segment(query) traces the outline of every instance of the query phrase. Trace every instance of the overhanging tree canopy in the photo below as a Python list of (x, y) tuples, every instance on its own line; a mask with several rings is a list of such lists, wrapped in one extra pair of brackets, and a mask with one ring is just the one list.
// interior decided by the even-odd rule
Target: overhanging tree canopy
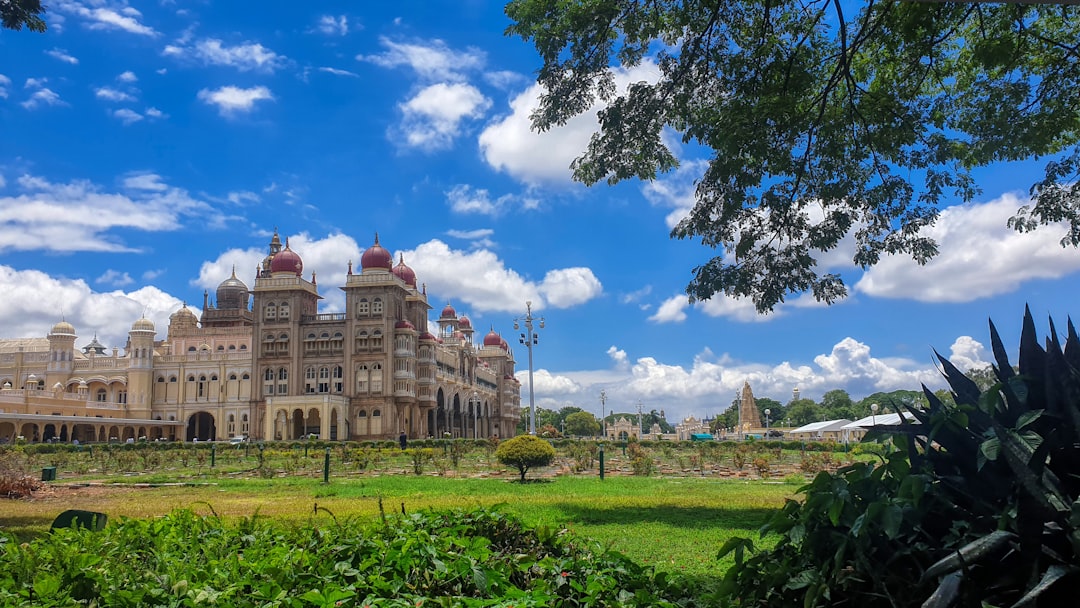
[[(936, 254), (936, 244), (919, 231), (935, 221), (941, 204), (955, 197), (968, 202), (979, 192), (970, 170), (1001, 161), (1049, 157), (1044, 178), (1031, 186), (1032, 205), (1019, 209), (1009, 224), (1021, 232), (1063, 220), (1070, 228), (1061, 245), (1080, 245), (1080, 64), (1080, 6), (867, 0), (862, 6), (846, 0), (512, 0), (505, 8), (513, 23), (506, 32), (533, 41), (543, 61), (537, 80), (546, 89), (532, 118), (534, 127), (544, 131), (588, 110), (598, 98), (607, 103), (588, 148), (572, 165), (575, 179), (590, 185), (603, 180), (613, 183), (633, 177), (650, 180), (679, 163), (661, 136), (666, 128), (713, 151), (706, 171), (697, 183), (695, 208), (671, 231), (674, 238), (697, 238), (721, 253), (694, 269), (687, 291), (692, 301), (721, 293), (752, 298), (759, 311), (768, 311), (790, 294), (808, 291), (828, 303), (847, 295), (840, 275), (818, 265), (821, 256), (850, 234), (856, 243), (853, 263), (866, 269), (886, 254), (903, 253), (923, 264)], [(612, 65), (633, 66), (654, 60), (659, 78), (616, 92)]]
[(6, 29), (21, 30), (24, 25), (31, 31), (38, 32), (46, 31), (46, 24), (40, 16), (45, 11), (39, 0), (0, 0), (0, 23)]

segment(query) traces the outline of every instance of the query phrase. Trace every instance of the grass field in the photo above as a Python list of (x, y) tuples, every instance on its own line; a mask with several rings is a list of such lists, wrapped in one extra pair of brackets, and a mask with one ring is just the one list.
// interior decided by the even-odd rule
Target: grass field
[(56, 483), (33, 499), (7, 500), (0, 503), (0, 535), (22, 540), (44, 533), (55, 516), (69, 507), (104, 512), (111, 518), (159, 516), (181, 507), (228, 517), (259, 515), (301, 523), (345, 516), (379, 517), (380, 503), (386, 512), (438, 510), (498, 505), (531, 525), (568, 528), (575, 533), (596, 540), (642, 564), (655, 566), (658, 570), (696, 575), (716, 575), (728, 567), (715, 559), (718, 548), (732, 535), (754, 536), (769, 513), (793, 495), (799, 484), (773, 481), (616, 476), (607, 478), (564, 476), (529, 484), (508, 483), (505, 479), (474, 479), (431, 476), (394, 475), (333, 479), (325, 485), (320, 478), (296, 477), (265, 479), (214, 478), (182, 485)]

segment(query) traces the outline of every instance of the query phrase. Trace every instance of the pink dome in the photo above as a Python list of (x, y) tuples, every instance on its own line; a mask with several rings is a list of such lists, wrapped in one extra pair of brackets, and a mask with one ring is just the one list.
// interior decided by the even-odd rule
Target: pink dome
[(288, 272), (293, 273), (299, 277), (302, 273), (303, 265), (301, 257), (290, 249), (286, 242), (286, 248), (273, 256), (270, 266), (270, 270), (272, 274), (280, 272)]
[(419, 340), (424, 341), (437, 341), (437, 339), (434, 335), (429, 332), (425, 332), (419, 335)]
[(395, 275), (408, 285), (415, 288), (416, 286), (416, 276), (414, 271), (403, 262), (403, 254), (399, 259), (399, 264), (392, 269), (393, 274)]
[(393, 265), (391, 253), (379, 244), (378, 234), (376, 234), (374, 244), (365, 250), (361, 258), (361, 266), (363, 270), (376, 269), (380, 269), (391, 270)]
[(448, 303), (444, 308), (441, 313), (440, 318), (443, 319), (452, 318), (456, 318), (457, 316), (455, 309)]
[(463, 340), (465, 337), (463, 332), (459, 331), (455, 331), (452, 335), (453, 339)]
[(483, 340), (483, 346), (500, 346), (503, 341), (500, 335), (492, 329), (485, 336)]
[(395, 329), (404, 329), (413, 330), (416, 328), (407, 320), (401, 320), (395, 323)]
[(472, 329), (471, 320), (466, 316), (461, 316), (458, 322), (459, 324), (459, 328), (463, 330), (468, 329)]

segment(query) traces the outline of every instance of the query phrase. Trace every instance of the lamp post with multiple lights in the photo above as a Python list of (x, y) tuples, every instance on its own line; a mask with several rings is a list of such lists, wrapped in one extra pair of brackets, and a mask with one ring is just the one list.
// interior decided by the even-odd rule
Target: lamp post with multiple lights
[(534, 317), (531, 310), (531, 301), (526, 301), (527, 311), (526, 316), (516, 318), (514, 322), (514, 330), (520, 330), (519, 322), (523, 322), (526, 331), (520, 334), (519, 342), (527, 347), (528, 351), (529, 393), (530, 412), (529, 425), (529, 435), (536, 435), (536, 430), (533, 370), (533, 347), (538, 344), (538, 334), (534, 333), (534, 321), (538, 321), (539, 328), (543, 330), (545, 321), (543, 317)]
[(767, 441), (770, 437), (770, 423), (771, 409), (766, 408), (764, 412), (766, 419), (766, 429), (765, 438)]

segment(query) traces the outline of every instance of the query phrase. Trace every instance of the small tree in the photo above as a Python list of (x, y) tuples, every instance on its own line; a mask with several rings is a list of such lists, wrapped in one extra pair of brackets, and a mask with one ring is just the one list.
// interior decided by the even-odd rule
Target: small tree
[(553, 446), (548, 442), (538, 437), (531, 435), (520, 435), (511, 439), (501, 442), (496, 451), (496, 458), (500, 463), (518, 468), (520, 475), (520, 481), (524, 482), (526, 473), (530, 468), (549, 465), (555, 458), (556, 452)]

